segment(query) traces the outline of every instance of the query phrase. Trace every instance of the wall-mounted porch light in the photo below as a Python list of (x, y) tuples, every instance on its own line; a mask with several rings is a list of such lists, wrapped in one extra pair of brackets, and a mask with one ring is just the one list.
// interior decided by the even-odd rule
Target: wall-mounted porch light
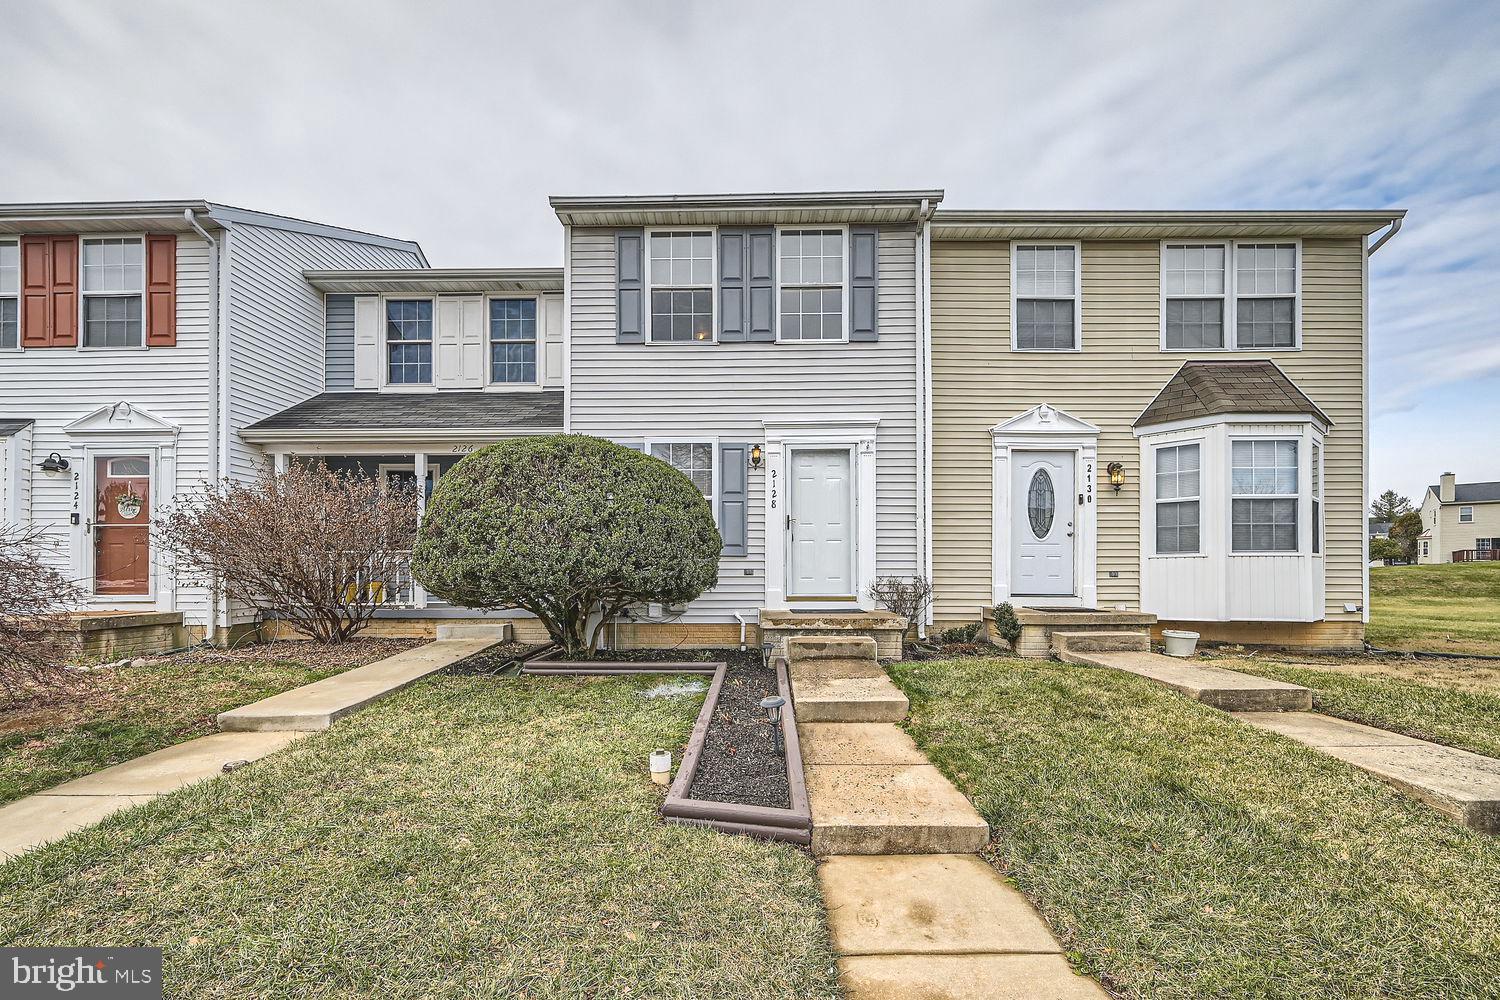
[(750, 452), (750, 462), (752, 468), (760, 468), (763, 461), (763, 452), (762, 447), (759, 443), (752, 445)]
[(70, 464), (68, 460), (61, 457), (58, 452), (52, 452), (40, 464), (40, 470), (48, 472), (61, 472), (66, 471), (70, 468)]
[(1114, 492), (1118, 494), (1125, 482), (1125, 473), (1123, 464), (1119, 462), (1112, 462), (1107, 467), (1107, 471), (1109, 478), (1109, 482), (1112, 487)]

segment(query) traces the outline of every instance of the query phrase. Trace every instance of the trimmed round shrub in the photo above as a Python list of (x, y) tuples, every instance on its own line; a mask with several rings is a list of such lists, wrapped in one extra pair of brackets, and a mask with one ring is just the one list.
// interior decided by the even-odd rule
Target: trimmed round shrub
[(537, 617), (568, 655), (595, 649), (604, 625), (630, 605), (651, 602), (678, 604), (690, 601), (715, 584), (722, 541), (708, 502), (688, 478), (669, 464), (618, 444), (583, 435), (558, 435), (519, 439), (489, 446), (470, 454), (441, 477), (426, 508), (411, 562), (415, 576), (430, 593), (459, 606), (487, 609), (524, 609)]

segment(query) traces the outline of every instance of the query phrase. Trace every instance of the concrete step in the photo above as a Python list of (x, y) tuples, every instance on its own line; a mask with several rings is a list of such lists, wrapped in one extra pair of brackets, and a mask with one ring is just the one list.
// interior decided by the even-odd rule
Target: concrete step
[(868, 637), (850, 636), (835, 637), (831, 636), (800, 636), (787, 639), (788, 663), (793, 664), (803, 660), (822, 659), (866, 659), (874, 663), (877, 659), (877, 647), (874, 639)]
[(930, 762), (907, 733), (893, 723), (842, 723), (815, 722), (798, 724), (798, 733), (804, 766), (824, 764), (841, 765), (924, 765)]
[(1062, 955), (974, 955), (894, 955), (852, 956), (839, 959), (840, 979), (847, 1000), (1000, 1000), (1106, 1000), (1107, 995), (1094, 980), (1075, 974)]
[(792, 683), (796, 714), (800, 722), (900, 722), (905, 718), (909, 708), (908, 698), (883, 674), (877, 677), (792, 677)]
[(1107, 630), (1070, 632), (1052, 631), (1051, 636), (1053, 648), (1060, 653), (1066, 651), (1080, 652), (1125, 651), (1150, 652), (1151, 648), (1149, 631)]
[(932, 765), (822, 765), (806, 766), (806, 782), (813, 823), (813, 851), (815, 855), (940, 854), (977, 853), (987, 845), (990, 834), (986, 823), (964, 796)]
[(440, 624), (436, 627), (436, 639), (440, 641), (449, 640), (464, 640), (487, 639), (493, 643), (508, 642), (513, 639), (513, 627), (510, 623), (500, 622), (460, 622)]
[(1212, 707), (1227, 711), (1309, 711), (1312, 707), (1312, 694), (1309, 689), (1296, 685), (1257, 677), (1189, 660), (1183, 660), (1149, 652), (1119, 651), (1084, 652), (1069, 648), (1059, 653), (1061, 659), (1070, 663), (1118, 670), (1146, 678)]
[(1481, 832), (1500, 834), (1500, 760), (1315, 713), (1272, 713), (1250, 712), (1234, 714), (1239, 720), (1290, 738), (1378, 777), (1460, 823)]
[(788, 670), (790, 679), (821, 680), (836, 678), (861, 677), (866, 678), (887, 676), (884, 670), (874, 658), (829, 658), (825, 659), (803, 659), (789, 663)]
[(436, 641), (221, 714), (217, 717), (220, 729), (227, 731), (315, 731), (328, 729), (333, 722), (454, 663), (494, 645), (495, 639), (483, 637)]

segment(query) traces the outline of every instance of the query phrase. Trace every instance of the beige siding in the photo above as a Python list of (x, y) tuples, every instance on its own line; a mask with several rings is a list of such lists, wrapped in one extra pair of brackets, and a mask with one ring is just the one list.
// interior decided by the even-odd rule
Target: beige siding
[[(1226, 354), (1160, 351), (1160, 250), (1157, 241), (1085, 241), (1082, 256), (1083, 325), (1081, 354), (1020, 354), (1010, 351), (1009, 244), (940, 241), (932, 250), (934, 563), (938, 618), (970, 618), (991, 600), (991, 488), (989, 427), (1044, 401), (1101, 428), (1095, 492), (1098, 498), (1098, 604), (1106, 608), (1139, 606), (1139, 448), (1130, 425), (1185, 360)], [(1308, 239), (1303, 244), (1303, 350), (1236, 353), (1232, 356), (1273, 358), (1333, 420), (1325, 451), (1326, 603), (1329, 618), (1359, 618), (1343, 612), (1343, 603), (1363, 604), (1364, 501), (1362, 292), (1363, 249), (1359, 239)], [(1103, 469), (1114, 460), (1125, 464), (1127, 481), (1118, 496), (1110, 489)]]
[[(1474, 549), (1477, 537), (1500, 538), (1500, 503), (1462, 503), (1440, 504), (1432, 492), (1428, 491), (1422, 510), (1424, 525), (1432, 534), (1429, 554), (1425, 559), (1419, 554), (1419, 563), (1451, 563), (1454, 550)], [(1460, 510), (1464, 506), (1473, 507), (1473, 522), (1459, 522)]]

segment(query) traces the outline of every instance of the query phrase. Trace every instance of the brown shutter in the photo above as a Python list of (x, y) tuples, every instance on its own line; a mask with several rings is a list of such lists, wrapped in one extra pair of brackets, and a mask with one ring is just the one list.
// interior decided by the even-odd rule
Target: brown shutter
[(175, 259), (177, 240), (175, 235), (151, 235), (146, 237), (146, 344), (150, 347), (174, 347), (176, 342)]
[(50, 298), (51, 282), (51, 268), (50, 239), (44, 236), (23, 236), (20, 241), (22, 297), (21, 320), (22, 346), (26, 348), (43, 348), (51, 346)]
[(50, 347), (76, 347), (78, 343), (79, 301), (79, 238), (75, 236), (52, 236), (50, 240), (51, 272), (50, 311), (52, 317)]

